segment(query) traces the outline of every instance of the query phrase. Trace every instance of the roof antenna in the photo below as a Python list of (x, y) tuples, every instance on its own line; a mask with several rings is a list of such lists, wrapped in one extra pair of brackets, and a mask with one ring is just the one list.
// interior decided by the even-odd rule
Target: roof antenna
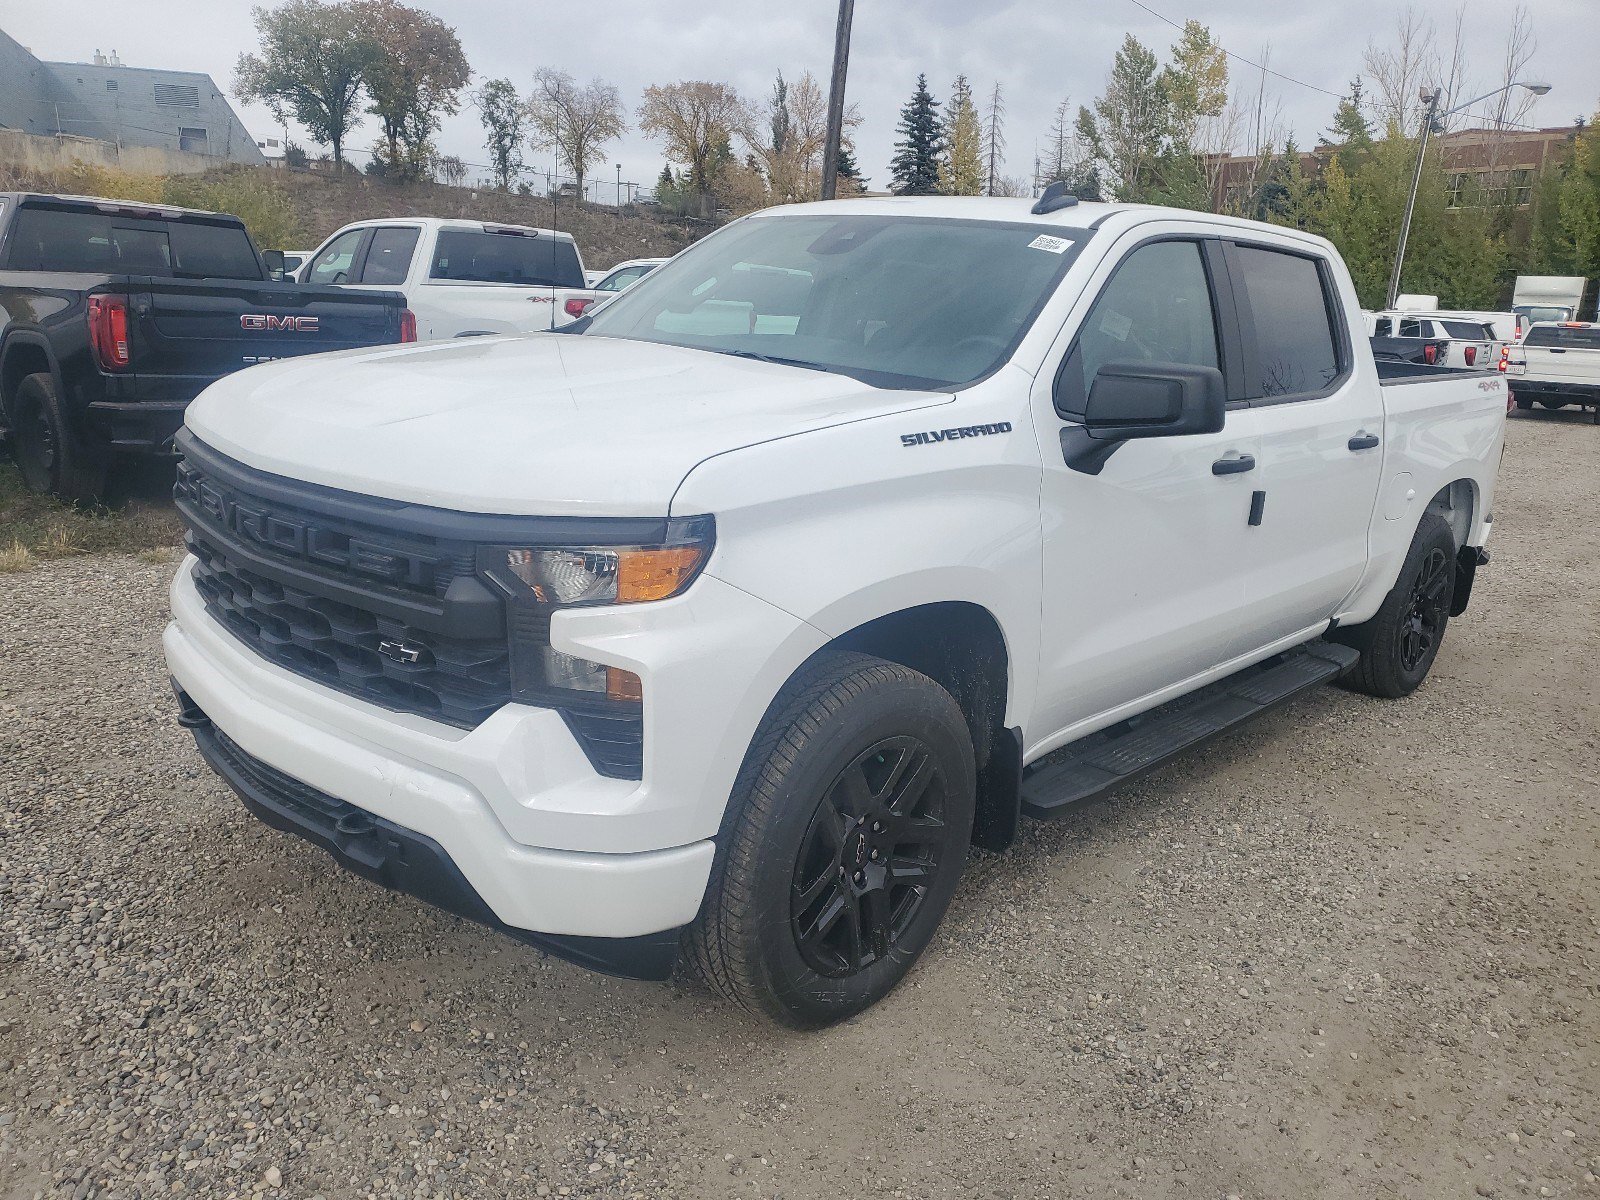
[(1079, 199), (1068, 191), (1066, 183), (1058, 180), (1049, 184), (1031, 209), (1032, 215), (1044, 215), (1079, 204)]

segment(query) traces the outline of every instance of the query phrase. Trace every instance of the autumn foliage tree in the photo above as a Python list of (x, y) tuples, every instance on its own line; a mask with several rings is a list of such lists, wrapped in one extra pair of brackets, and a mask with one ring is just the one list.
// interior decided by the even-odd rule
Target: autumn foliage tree
[(491, 169), (498, 187), (506, 191), (524, 167), (522, 148), (526, 132), (527, 108), (510, 79), (498, 78), (486, 81), (472, 95), (472, 102), (477, 109), (484, 128)]
[(383, 133), (377, 150), (391, 177), (418, 178), (428, 172), (433, 137), (444, 116), (459, 112), (458, 96), (470, 78), (470, 70), (455, 31), (434, 15), (392, 0), (354, 0), (352, 6), (363, 38), (371, 43), (372, 51), (363, 76), (370, 103), (368, 111), (379, 119)]
[(528, 105), (528, 113), (535, 147), (542, 149), (554, 148), (575, 176), (580, 196), (591, 167), (603, 154), (604, 148), (627, 130), (626, 114), (617, 88), (597, 78), (586, 85), (579, 85), (570, 74), (551, 68), (541, 68), (535, 73), (533, 92)]
[(685, 183), (702, 215), (710, 215), (714, 180), (732, 159), (730, 148), (733, 137), (752, 123), (748, 107), (737, 91), (727, 84), (704, 81), (686, 81), (646, 87), (639, 113), (639, 130), (660, 139), (667, 159), (686, 168)]
[(360, 118), (360, 97), (375, 54), (373, 42), (366, 37), (355, 7), (348, 4), (323, 4), (315, 0), (289, 0), (275, 9), (257, 7), (251, 12), (260, 40), (260, 53), (241, 55), (236, 66), (235, 93), (246, 102), (263, 102), (281, 123), (293, 118), (318, 141), (331, 146), (335, 165), (342, 168), (345, 137)]

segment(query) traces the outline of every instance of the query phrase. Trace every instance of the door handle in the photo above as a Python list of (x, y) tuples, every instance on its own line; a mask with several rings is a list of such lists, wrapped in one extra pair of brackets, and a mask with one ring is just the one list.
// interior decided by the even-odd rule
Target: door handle
[(1212, 473), (1217, 476), (1222, 476), (1243, 473), (1253, 470), (1257, 464), (1253, 455), (1247, 454), (1241, 454), (1234, 457), (1226, 457), (1215, 461), (1212, 465)]
[(1379, 445), (1381, 439), (1376, 435), (1367, 434), (1363, 432), (1352, 436), (1347, 443), (1349, 450), (1358, 451), (1373, 448)]

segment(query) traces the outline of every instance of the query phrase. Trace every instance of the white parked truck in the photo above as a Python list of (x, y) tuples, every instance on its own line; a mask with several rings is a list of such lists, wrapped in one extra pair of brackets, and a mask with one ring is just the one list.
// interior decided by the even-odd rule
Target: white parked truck
[(417, 320), (418, 340), (545, 331), (573, 321), (604, 294), (587, 289), (580, 253), (571, 235), (553, 230), (469, 220), (416, 217), (364, 221), (345, 226), (322, 244), (299, 269), (300, 281), (404, 293)]
[(1517, 407), (1528, 410), (1535, 403), (1553, 411), (1572, 405), (1592, 410), (1593, 422), (1600, 425), (1600, 324), (1576, 322), (1534, 324), (1520, 341), (1506, 349), (1504, 369)]
[(1585, 277), (1529, 276), (1518, 276), (1514, 284), (1513, 309), (1518, 319), (1518, 335), (1524, 334), (1532, 324), (1573, 321), (1577, 319), (1587, 283)]
[(1024, 817), (1053, 818), (1324, 680), (1395, 698), (1422, 684), (1484, 558), (1505, 425), (1503, 376), (1373, 362), (1350, 276), (1329, 242), (1291, 229), (1160, 207), (1077, 203), (1053, 186), (1042, 199), (870, 198), (782, 208), (740, 219), (694, 245), (561, 334), (368, 351), (265, 366), (217, 382), (189, 410), (177, 496), (191, 548), (174, 581), (165, 647), (182, 714), (210, 763), (262, 818), (325, 847), (350, 868), (562, 955), (617, 974), (664, 978), (680, 954), (737, 1001), (790, 1026), (817, 1027), (858, 1011), (889, 993), (931, 941), (972, 847), (1003, 850)]

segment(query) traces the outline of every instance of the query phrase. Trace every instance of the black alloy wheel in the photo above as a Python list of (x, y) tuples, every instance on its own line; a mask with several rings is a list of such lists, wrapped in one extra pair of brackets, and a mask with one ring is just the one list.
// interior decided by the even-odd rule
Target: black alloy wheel
[(949, 783), (930, 750), (915, 737), (901, 736), (883, 740), (858, 756), (829, 787), (802, 840), (794, 871), (791, 919), (801, 957), (819, 975), (844, 978), (887, 958), (906, 929), (913, 923), (946, 861), (951, 832), (944, 820)]
[(1396, 628), (1398, 658), (1403, 669), (1408, 673), (1415, 672), (1435, 648), (1446, 624), (1453, 577), (1453, 565), (1443, 549), (1436, 546), (1430, 549), (1423, 562), (1412, 589), (1408, 610)]

